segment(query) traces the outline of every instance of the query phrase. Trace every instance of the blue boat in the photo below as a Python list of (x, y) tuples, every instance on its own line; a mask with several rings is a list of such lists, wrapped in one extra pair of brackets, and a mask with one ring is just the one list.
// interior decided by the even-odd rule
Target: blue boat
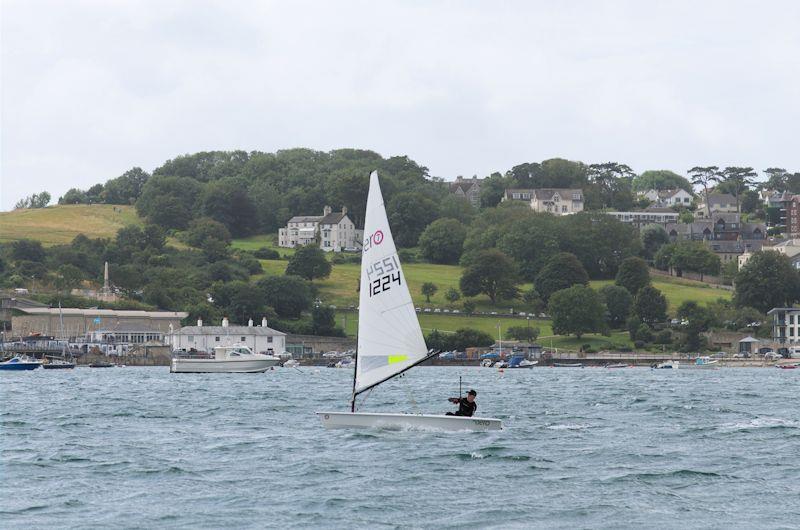
[(43, 364), (39, 361), (25, 356), (16, 356), (9, 360), (1, 363), (0, 364), (0, 370), (13, 370), (17, 371), (24, 370), (33, 370), (40, 367)]

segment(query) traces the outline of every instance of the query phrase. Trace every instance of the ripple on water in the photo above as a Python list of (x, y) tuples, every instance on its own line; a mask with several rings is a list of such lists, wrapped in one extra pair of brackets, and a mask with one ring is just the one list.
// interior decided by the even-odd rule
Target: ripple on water
[(325, 431), (313, 412), (323, 407), (345, 410), (352, 387), (347, 373), (322, 369), (304, 374), (282, 370), (257, 375), (178, 377), (160, 368), (129, 369), (104, 372), (81, 370), (55, 376), (48, 373), (0, 376), (0, 446), (2, 515), (5, 527), (258, 527), (495, 527), (499, 528), (664, 527), (791, 527), (800, 515), (793, 505), (775, 500), (799, 496), (798, 467), (782, 456), (800, 453), (800, 414), (794, 385), (768, 370), (721, 370), (711, 378), (652, 373), (648, 370), (603, 371), (534, 370), (504, 375), (480, 369), (435, 367), (415, 369), (401, 381), (389, 382), (375, 390), (364, 410), (407, 411), (406, 394), (410, 391), (422, 411), (446, 411), (449, 391), (461, 375), (464, 385), (478, 389), (480, 413), (504, 419), (505, 431), (488, 433), (399, 430)]

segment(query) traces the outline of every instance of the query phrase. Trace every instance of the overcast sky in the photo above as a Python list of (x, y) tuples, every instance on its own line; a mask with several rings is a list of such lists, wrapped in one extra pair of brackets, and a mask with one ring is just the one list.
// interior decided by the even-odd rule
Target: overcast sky
[(85, 188), (139, 166), (149, 171), (176, 155), (214, 149), (276, 150), (300, 146), (323, 150), (345, 147), (372, 149), (384, 155), (407, 155), (443, 178), (507, 170), (515, 164), (558, 156), (587, 162), (620, 161), (636, 170), (671, 169), (681, 172), (697, 164), (777, 166), (800, 171), (800, 2), (495, 2), (345, 2), (149, 1), (2, 1), (2, 145), (0, 207), (6, 211), (22, 196), (46, 189), (56, 198), (70, 187)]

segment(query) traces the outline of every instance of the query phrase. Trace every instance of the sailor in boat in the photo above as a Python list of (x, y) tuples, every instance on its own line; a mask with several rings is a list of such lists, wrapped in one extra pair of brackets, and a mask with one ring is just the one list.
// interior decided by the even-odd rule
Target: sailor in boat
[(463, 416), (472, 417), (477, 408), (477, 403), (474, 401), (478, 393), (474, 390), (469, 390), (467, 397), (459, 398), (449, 398), (450, 403), (459, 404), (459, 408), (455, 413), (451, 412), (447, 412), (446, 415), (451, 416)]

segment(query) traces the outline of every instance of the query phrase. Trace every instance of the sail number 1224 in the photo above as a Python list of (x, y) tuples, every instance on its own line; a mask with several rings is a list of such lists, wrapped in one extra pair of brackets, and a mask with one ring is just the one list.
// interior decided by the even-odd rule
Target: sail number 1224
[[(392, 284), (396, 282), (398, 285), (402, 285), (399, 265), (395, 256), (391, 256), (368, 265), (366, 272), (370, 279), (369, 288), (369, 296), (371, 297), (386, 291), (390, 290)], [(376, 279), (372, 280), (373, 273), (379, 275)]]

